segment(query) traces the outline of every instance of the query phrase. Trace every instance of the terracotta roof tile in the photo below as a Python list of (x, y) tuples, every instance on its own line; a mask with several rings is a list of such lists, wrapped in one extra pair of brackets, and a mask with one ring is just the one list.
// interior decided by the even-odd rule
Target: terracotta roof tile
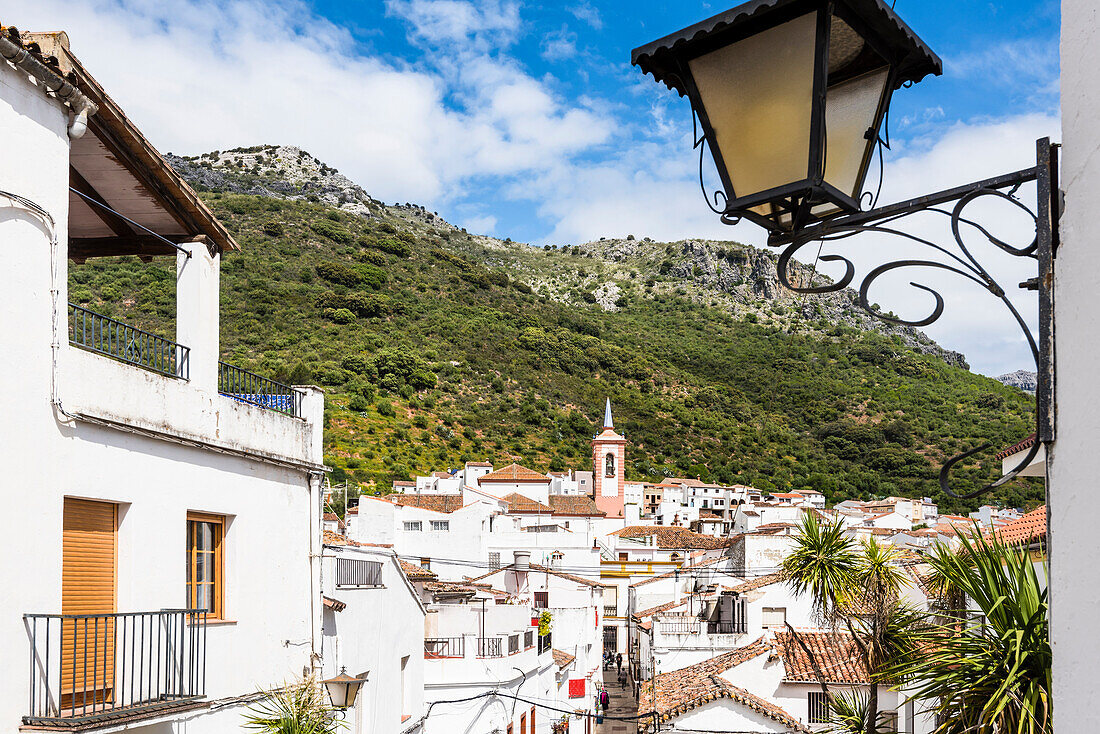
[(400, 565), (402, 570), (410, 580), (418, 581), (421, 580), (427, 581), (434, 580), (438, 578), (437, 574), (416, 564), (411, 563), (403, 560), (399, 560)]
[(551, 495), (547, 500), (555, 515), (574, 516), (596, 516), (601, 517), (607, 514), (598, 509), (595, 503), (590, 497), (581, 495)]
[(739, 594), (783, 582), (784, 580), (782, 573), (773, 573), (748, 580), (741, 584), (732, 588), (731, 591), (735, 592)]
[(625, 538), (647, 538), (651, 536), (655, 536), (657, 547), (663, 549), (715, 549), (728, 547), (731, 543), (731, 539), (721, 538), (694, 532), (683, 528), (671, 526), (629, 526), (610, 534)]
[(487, 467), (492, 468), (493, 464), (489, 462), (467, 462), (465, 466), (476, 467)]
[(552, 649), (552, 654), (555, 664), (560, 668), (564, 668), (575, 660), (575, 656), (556, 649)]
[(521, 482), (525, 483), (540, 482), (548, 483), (552, 480), (548, 476), (514, 463), (489, 473), (479, 478), (477, 482)]
[(1023, 440), (1011, 446), (996, 454), (995, 459), (1002, 460), (1016, 453), (1029, 449), (1034, 445), (1037, 435), (1033, 433)]
[[(848, 633), (821, 631), (798, 631), (798, 640), (789, 632), (775, 632), (775, 646), (784, 664), (785, 671), (784, 680), (790, 682), (803, 682), (818, 683), (814, 662), (828, 683), (861, 685), (870, 683), (870, 677), (855, 642)], [(801, 640), (813, 655), (813, 662), (798, 641)]]
[(392, 494), (381, 499), (397, 505), (411, 507), (416, 507), (437, 512), (450, 513), (463, 507), (463, 496), (459, 494), (424, 494), (420, 495)]
[(1003, 543), (1011, 545), (1026, 544), (1037, 541), (1045, 541), (1047, 532), (1047, 518), (1046, 507), (1044, 506), (1026, 514), (1022, 517), (999, 528), (996, 532), (997, 536)]
[(501, 498), (509, 504), (508, 512), (519, 513), (526, 513), (549, 514), (553, 512), (551, 507), (542, 503), (517, 493), (512, 493)]
[[(639, 716), (651, 715), (656, 711), (659, 721), (670, 721), (697, 707), (721, 698), (728, 698), (758, 713), (784, 725), (788, 731), (809, 734), (811, 731), (790, 714), (774, 704), (719, 677), (728, 670), (769, 651), (771, 646), (761, 637), (755, 642), (686, 668), (657, 675), (652, 681), (641, 684), (638, 710)], [(653, 722), (642, 720), (639, 732), (652, 731)]]
[(322, 602), (324, 607), (335, 612), (341, 612), (347, 607), (346, 603), (327, 596), (322, 596)]

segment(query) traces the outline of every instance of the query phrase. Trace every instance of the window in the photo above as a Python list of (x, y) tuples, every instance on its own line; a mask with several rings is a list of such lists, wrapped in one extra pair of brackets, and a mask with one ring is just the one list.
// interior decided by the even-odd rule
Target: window
[(501, 566), (501, 556), (499, 552), (489, 552), (489, 569), (499, 569)]
[(628, 559), (628, 553), (624, 552), (620, 552), (618, 555), (618, 560), (621, 561), (627, 561)]
[(879, 715), (879, 731), (894, 733), (898, 732), (898, 715), (897, 711), (881, 711)]
[(187, 513), (187, 570), (186, 574), (187, 604), (189, 608), (204, 610), (210, 618), (222, 619), (224, 613), (223, 574), (223, 543), (225, 523), (225, 517), (198, 513)]
[(786, 608), (772, 608), (764, 607), (762, 610), (762, 627), (769, 627), (784, 626), (786, 621), (785, 616)]
[(434, 531), (449, 531), (449, 520), (437, 521), (433, 520), (431, 523), (431, 529)]
[(829, 707), (827, 695), (823, 692), (817, 691), (808, 693), (808, 719), (809, 723), (828, 723), (829, 719)]
[(616, 477), (615, 464), (615, 458), (613, 454), (607, 454), (605, 458), (605, 477)]
[(549, 608), (548, 599), (548, 591), (536, 591), (534, 594), (534, 606), (539, 609), (545, 609)]
[(420, 560), (420, 565), (426, 570), (430, 570), (431, 559), (427, 557), (422, 557)]
[(422, 525), (421, 521), (404, 521), (403, 525), (404, 531), (409, 532), (418, 532), (422, 530)]

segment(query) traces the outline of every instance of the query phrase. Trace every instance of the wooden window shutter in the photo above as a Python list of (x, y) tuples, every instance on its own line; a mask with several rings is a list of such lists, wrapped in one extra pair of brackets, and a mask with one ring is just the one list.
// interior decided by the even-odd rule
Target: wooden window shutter
[[(117, 560), (117, 504), (72, 498), (65, 498), (63, 509), (62, 564), (62, 614), (69, 615), (113, 614), (116, 610)], [(114, 643), (114, 620), (110, 618), (68, 619), (62, 621), (61, 679), (62, 683), (62, 706), (108, 702), (113, 691)]]

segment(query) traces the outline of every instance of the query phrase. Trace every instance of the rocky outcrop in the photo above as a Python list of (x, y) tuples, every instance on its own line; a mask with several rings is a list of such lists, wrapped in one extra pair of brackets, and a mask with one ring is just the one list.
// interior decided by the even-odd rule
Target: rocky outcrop
[(293, 146), (264, 145), (225, 151), (215, 151), (192, 157), (165, 155), (166, 159), (191, 185), (200, 190), (257, 195), (289, 199), (308, 199), (364, 216), (371, 216), (372, 210), (379, 205), (363, 188), (305, 151)]
[(1034, 394), (1037, 388), (1037, 372), (1022, 370), (1018, 370), (1013, 372), (1004, 374), (994, 378), (1007, 386), (1014, 387), (1028, 393)]

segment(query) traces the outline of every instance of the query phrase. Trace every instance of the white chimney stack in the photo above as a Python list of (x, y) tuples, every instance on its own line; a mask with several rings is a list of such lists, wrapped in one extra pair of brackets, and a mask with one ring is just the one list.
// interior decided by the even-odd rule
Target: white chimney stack
[(514, 550), (514, 570), (525, 572), (530, 570), (530, 551), (522, 550)]

